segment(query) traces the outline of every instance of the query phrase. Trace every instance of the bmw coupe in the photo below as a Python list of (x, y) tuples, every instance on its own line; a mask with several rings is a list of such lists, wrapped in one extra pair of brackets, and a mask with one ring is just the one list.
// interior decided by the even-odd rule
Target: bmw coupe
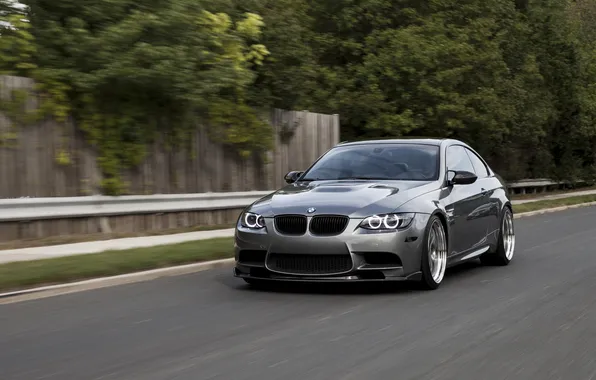
[(241, 213), (235, 229), (235, 260), (234, 275), (252, 284), (268, 281), (304, 281), (308, 282), (413, 280), (420, 282), (426, 289), (437, 289), (443, 281), (447, 268), (476, 258), (489, 265), (507, 265), (513, 258), (515, 247), (513, 212), (505, 184), (476, 151), (461, 141), (450, 139), (399, 139), (341, 143), (326, 152), (305, 171), (292, 171), (285, 176), (286, 186), (254, 202)]

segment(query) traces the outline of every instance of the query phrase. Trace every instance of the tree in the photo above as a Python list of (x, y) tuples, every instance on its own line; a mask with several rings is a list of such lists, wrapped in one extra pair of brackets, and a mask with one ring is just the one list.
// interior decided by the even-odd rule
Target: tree
[[(481, 152), (498, 163), (507, 150), (498, 148), (518, 140), (520, 146), (530, 145), (544, 134), (543, 127), (549, 116), (550, 105), (535, 55), (527, 51), (529, 30), (524, 28), (524, 18), (509, 0), (483, 0), (418, 2), (381, 0), (343, 1), (311, 1), (318, 36), (315, 40), (318, 62), (323, 66), (321, 86), (330, 90), (318, 98), (325, 111), (339, 112), (342, 118), (342, 129), (349, 138), (368, 136), (431, 136), (460, 138), (477, 146)], [(516, 176), (523, 176), (527, 166), (522, 164), (520, 170), (508, 170)]]
[(266, 46), (270, 54), (266, 57), (262, 65), (255, 68), (257, 76), (255, 82), (251, 87), (250, 94), (250, 104), (264, 108), (270, 106), (287, 109), (302, 109), (318, 106), (311, 102), (311, 94), (318, 88), (317, 77), (319, 69), (312, 47), (313, 32), (312, 27), (313, 18), (310, 14), (310, 8), (307, 0), (230, 0), (211, 3), (210, 6), (213, 11), (222, 11), (237, 17), (247, 13), (259, 14), (263, 18), (264, 24), (259, 41)]
[(0, 0), (0, 73), (4, 74), (19, 75), (25, 76), (29, 75), (31, 70), (36, 68), (34, 61), (34, 56), (36, 53), (36, 46), (33, 36), (30, 31), (31, 26), (26, 18), (23, 6), (9, 0)]
[(596, 8), (590, 0), (277, 0), (150, 0), (142, 2), (130, 0), (22, 0), (30, 5), (24, 22), (21, 14), (13, 20), (20, 27), (5, 30), (0, 42), (0, 69), (13, 73), (34, 75), (52, 93), (50, 105), (64, 116), (69, 110), (103, 153), (101, 163), (111, 192), (121, 191), (116, 175), (122, 165), (135, 165), (143, 156), (143, 148), (157, 130), (180, 140), (190, 131), (196, 114), (210, 122), (214, 136), (235, 145), (244, 153), (266, 150), (271, 136), (268, 126), (258, 118), (257, 110), (272, 107), (341, 114), (343, 139), (410, 136), (456, 137), (471, 143), (507, 179), (554, 176), (563, 179), (596, 177)]
[(596, 178), (596, 3), (585, 0), (575, 0), (570, 3), (569, 10), (569, 17), (577, 44), (578, 54), (578, 79), (575, 89), (579, 94), (579, 122), (581, 126), (578, 132), (578, 146), (581, 150), (581, 159), (583, 166), (587, 168), (587, 173), (582, 173), (587, 179)]
[(592, 163), (593, 149), (590, 115), (591, 95), (583, 90), (594, 80), (582, 75), (582, 53), (590, 50), (580, 48), (569, 24), (567, 0), (528, 1), (490, 0), (439, 0), (428, 2), (377, 0), (309, 1), (315, 35), (313, 42), (316, 59), (319, 65), (319, 90), (312, 92), (319, 111), (341, 113), (343, 138), (415, 136), (457, 137), (474, 144), (507, 179), (531, 176), (577, 177)]
[(234, 20), (228, 14), (208, 12), (202, 2), (194, 0), (157, 0), (140, 2), (131, 0), (102, 1), (98, 0), (28, 0), (33, 35), (38, 47), (36, 76), (44, 83), (59, 83), (65, 88), (65, 100), (71, 107), (75, 118), (101, 152), (100, 165), (105, 175), (104, 188), (109, 194), (123, 191), (118, 172), (122, 167), (136, 165), (144, 156), (145, 148), (157, 131), (164, 132), (173, 139), (183, 141), (186, 133), (194, 129), (197, 115), (216, 126), (210, 131), (224, 142), (235, 144), (242, 153), (265, 150), (270, 142), (269, 126), (259, 118), (255, 110), (247, 106), (248, 93), (255, 79), (254, 67), (259, 66), (269, 53), (264, 45), (258, 43), (263, 25), (261, 17), (252, 13), (247, 13)]

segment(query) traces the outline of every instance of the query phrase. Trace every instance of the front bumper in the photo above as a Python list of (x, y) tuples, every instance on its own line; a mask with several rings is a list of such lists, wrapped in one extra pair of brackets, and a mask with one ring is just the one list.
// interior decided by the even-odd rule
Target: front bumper
[[(237, 226), (235, 236), (235, 261), (234, 276), (247, 279), (301, 282), (347, 282), (370, 281), (393, 281), (416, 280), (420, 278), (421, 254), (423, 248), (424, 234), (429, 215), (425, 214), (417, 214), (408, 228), (400, 231), (380, 233), (367, 231), (357, 227), (363, 219), (351, 219), (343, 233), (335, 236), (314, 236), (307, 231), (304, 235), (298, 236), (282, 235), (276, 231), (273, 219), (266, 219), (266, 231), (254, 232)], [(295, 270), (292, 264), (300, 263), (303, 259), (301, 270)], [(338, 266), (336, 258), (341, 258), (342, 265)]]

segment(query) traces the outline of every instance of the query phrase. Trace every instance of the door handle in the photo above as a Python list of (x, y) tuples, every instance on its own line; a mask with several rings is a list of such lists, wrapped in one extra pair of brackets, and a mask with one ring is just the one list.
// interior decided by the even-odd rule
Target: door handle
[(488, 194), (488, 190), (487, 190), (483, 188), (481, 188), (481, 194), (484, 196)]

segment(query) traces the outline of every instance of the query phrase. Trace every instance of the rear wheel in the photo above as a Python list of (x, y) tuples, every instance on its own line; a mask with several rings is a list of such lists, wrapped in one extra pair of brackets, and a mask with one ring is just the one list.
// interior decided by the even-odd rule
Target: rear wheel
[(514, 256), (515, 248), (515, 236), (513, 218), (513, 213), (509, 207), (505, 207), (502, 214), (501, 219), (498, 241), (496, 250), (492, 252), (488, 252), (480, 258), (482, 263), (488, 265), (494, 265), (503, 266), (508, 265)]
[(429, 221), (425, 234), (425, 242), (422, 254), (421, 270), (422, 274), (421, 284), (426, 289), (433, 290), (439, 287), (445, 275), (447, 264), (447, 240), (444, 226), (439, 218), (435, 214)]

